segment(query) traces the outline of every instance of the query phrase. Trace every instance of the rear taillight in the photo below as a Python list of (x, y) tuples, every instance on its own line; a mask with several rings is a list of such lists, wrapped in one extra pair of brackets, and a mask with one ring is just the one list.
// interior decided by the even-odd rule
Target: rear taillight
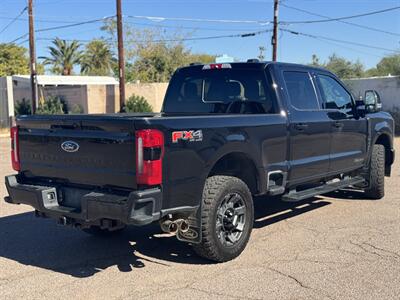
[(150, 185), (158, 185), (162, 183), (162, 160), (164, 152), (164, 137), (162, 132), (158, 130), (152, 129), (148, 129), (144, 130), (140, 130), (136, 132), (136, 154), (137, 184)]
[(16, 126), (14, 127), (12, 127), (10, 131), (11, 139), (11, 156), (12, 166), (15, 171), (20, 171), (19, 149), (18, 131), (18, 127)]

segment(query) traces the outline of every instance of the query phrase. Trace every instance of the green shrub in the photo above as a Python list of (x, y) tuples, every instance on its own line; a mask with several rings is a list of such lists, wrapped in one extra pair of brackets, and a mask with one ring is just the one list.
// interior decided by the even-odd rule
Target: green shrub
[(123, 112), (131, 113), (138, 112), (152, 112), (153, 110), (152, 106), (150, 105), (144, 97), (135, 95), (132, 95), (132, 96), (128, 98), (123, 109)]
[(32, 111), (30, 100), (26, 100), (24, 97), (22, 100), (17, 102), (15, 105), (15, 110), (14, 108), (15, 114), (16, 116), (21, 115), (30, 115)]
[(72, 114), (83, 114), (84, 112), (84, 110), (82, 106), (78, 104), (74, 104), (70, 110), (69, 113)]
[(49, 96), (49, 97), (39, 104), (39, 106), (37, 110), (37, 114), (67, 114), (68, 112), (68, 107), (66, 102), (64, 98), (59, 96)]

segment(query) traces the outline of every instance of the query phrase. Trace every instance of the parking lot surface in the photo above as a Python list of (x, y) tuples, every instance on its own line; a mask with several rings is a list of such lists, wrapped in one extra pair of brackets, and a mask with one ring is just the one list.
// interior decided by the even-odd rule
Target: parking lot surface
[[(76, 229), (58, 226), (54, 220), (35, 218), (31, 207), (7, 204), (2, 200), (6, 193), (5, 185), (0, 183), (0, 299), (42, 298), (64, 299), (68, 298), (81, 299), (186, 299), (400, 299), (400, 193), (399, 160), (396, 161), (391, 178), (386, 178), (386, 197), (380, 201), (364, 200), (362, 192), (342, 191), (292, 204), (284, 203), (264, 197), (255, 200), (256, 218), (252, 235), (246, 250), (236, 260), (221, 264), (211, 263), (196, 256), (189, 245), (179, 242), (175, 238), (161, 233), (158, 225), (143, 227), (131, 227), (119, 235), (106, 239), (92, 237)], [(13, 173), (9, 159), (9, 139), (0, 137), (0, 177)], [(397, 153), (400, 153), (400, 139), (396, 139)]]

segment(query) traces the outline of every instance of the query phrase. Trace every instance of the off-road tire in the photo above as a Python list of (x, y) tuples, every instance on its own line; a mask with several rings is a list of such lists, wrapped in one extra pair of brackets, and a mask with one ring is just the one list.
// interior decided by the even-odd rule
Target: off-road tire
[[(239, 256), (246, 246), (252, 230), (254, 219), (254, 211), (252, 195), (246, 184), (241, 180), (235, 177), (227, 176), (212, 176), (207, 179), (204, 187), (202, 199), (201, 224), (202, 238), (201, 243), (193, 245), (195, 252), (200, 256), (213, 261), (219, 262), (223, 262), (231, 260)], [(239, 194), (242, 198), (245, 208), (245, 221), (241, 236), (232, 246), (225, 245), (218, 239), (217, 232), (217, 212), (221, 204), (227, 196), (232, 193)]]
[(365, 189), (365, 194), (368, 198), (373, 199), (380, 199), (384, 197), (384, 188), (385, 166), (385, 150), (384, 146), (379, 144), (375, 144), (372, 149), (372, 153), (371, 157), (369, 173), (369, 185), (367, 189)]

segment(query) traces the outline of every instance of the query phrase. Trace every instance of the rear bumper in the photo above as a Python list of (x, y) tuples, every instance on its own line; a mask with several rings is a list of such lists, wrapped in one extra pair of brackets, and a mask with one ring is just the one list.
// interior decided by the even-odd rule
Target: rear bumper
[(17, 176), (12, 175), (5, 178), (5, 182), (9, 195), (4, 200), (9, 203), (30, 205), (45, 216), (55, 218), (67, 218), (77, 223), (94, 223), (106, 219), (119, 221), (125, 224), (144, 225), (160, 219), (161, 215), (162, 197), (162, 193), (160, 188), (155, 188), (132, 192), (126, 196), (90, 191), (79, 194), (80, 200), (80, 209), (60, 205), (59, 196), (55, 187), (24, 184), (18, 182)]

